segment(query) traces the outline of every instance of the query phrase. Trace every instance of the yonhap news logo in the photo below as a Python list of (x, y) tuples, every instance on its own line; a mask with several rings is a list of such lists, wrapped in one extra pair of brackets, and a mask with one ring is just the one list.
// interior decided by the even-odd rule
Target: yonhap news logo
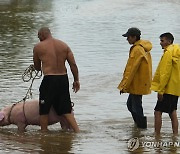
[(129, 151), (133, 151), (139, 148), (139, 140), (136, 136), (135, 138), (131, 138), (128, 142), (128, 147)]
[[(127, 143), (128, 150), (130, 151), (134, 151), (141, 147), (144, 148), (155, 148), (170, 147), (180, 147), (180, 143), (179, 141), (171, 142), (172, 141), (167, 142), (163, 141), (165, 142), (161, 141), (139, 141), (141, 140), (137, 137), (136, 137), (129, 139)], [(145, 139), (147, 138), (149, 137), (145, 137)]]

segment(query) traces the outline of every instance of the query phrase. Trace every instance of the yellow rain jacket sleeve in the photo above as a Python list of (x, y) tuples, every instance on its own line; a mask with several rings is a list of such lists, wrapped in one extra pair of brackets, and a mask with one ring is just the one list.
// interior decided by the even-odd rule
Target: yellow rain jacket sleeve
[(148, 41), (142, 40), (138, 40), (130, 49), (130, 51), (129, 58), (127, 62), (126, 67), (123, 74), (123, 78), (120, 83), (118, 87), (119, 90), (123, 90), (123, 92), (134, 94), (137, 94), (141, 95), (148, 94), (151, 92), (150, 89), (152, 77), (152, 63), (150, 51), (152, 48), (152, 44)]
[(161, 94), (167, 93), (165, 94), (171, 94), (176, 96), (180, 96), (180, 49), (179, 45), (176, 44), (172, 45), (174, 44), (170, 45), (164, 50), (164, 54), (162, 56), (152, 81), (151, 89)]

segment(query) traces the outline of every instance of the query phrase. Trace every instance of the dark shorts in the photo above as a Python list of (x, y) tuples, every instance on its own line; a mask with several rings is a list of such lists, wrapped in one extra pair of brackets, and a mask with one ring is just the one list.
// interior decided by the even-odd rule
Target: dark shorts
[(157, 101), (157, 103), (154, 109), (156, 111), (165, 112), (170, 114), (175, 110), (177, 110), (178, 96), (176, 96), (168, 94), (164, 94), (163, 96), (163, 100), (161, 101)]
[(39, 91), (40, 92), (39, 99), (39, 111), (40, 115), (47, 115), (49, 112), (51, 107), (54, 107), (54, 109), (58, 115), (67, 114), (67, 113), (71, 113), (72, 108), (71, 103), (70, 95), (69, 90), (69, 83), (68, 76), (66, 75), (47, 75), (46, 77), (45, 75), (40, 86)]

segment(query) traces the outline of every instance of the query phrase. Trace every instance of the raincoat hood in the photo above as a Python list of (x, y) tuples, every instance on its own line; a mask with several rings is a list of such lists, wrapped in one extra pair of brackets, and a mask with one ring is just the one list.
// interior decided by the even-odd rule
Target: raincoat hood
[(167, 46), (167, 48), (165, 50), (165, 52), (169, 50), (171, 53), (172, 51), (172, 56), (173, 60), (175, 58), (180, 58), (180, 48), (179, 44), (174, 44)]
[(133, 45), (139, 45), (143, 47), (146, 52), (150, 52), (152, 48), (152, 43), (150, 41), (146, 40), (140, 40), (134, 43), (136, 44)]

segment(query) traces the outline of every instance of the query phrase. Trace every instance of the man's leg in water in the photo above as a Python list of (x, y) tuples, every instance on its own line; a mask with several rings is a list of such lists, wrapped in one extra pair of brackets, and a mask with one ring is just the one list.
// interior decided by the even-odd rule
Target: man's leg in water
[(67, 114), (64, 114), (64, 115), (69, 123), (70, 123), (71, 126), (75, 133), (76, 131), (76, 133), (80, 132), (79, 128), (73, 114), (71, 113)]
[(162, 112), (158, 111), (155, 111), (154, 114), (154, 126), (156, 135), (160, 135), (160, 132), (162, 124)]
[(174, 135), (178, 135), (178, 120), (176, 110), (175, 110), (170, 114), (169, 115), (171, 119), (172, 127), (173, 133)]
[(40, 121), (41, 131), (48, 131), (48, 115), (40, 115)]

